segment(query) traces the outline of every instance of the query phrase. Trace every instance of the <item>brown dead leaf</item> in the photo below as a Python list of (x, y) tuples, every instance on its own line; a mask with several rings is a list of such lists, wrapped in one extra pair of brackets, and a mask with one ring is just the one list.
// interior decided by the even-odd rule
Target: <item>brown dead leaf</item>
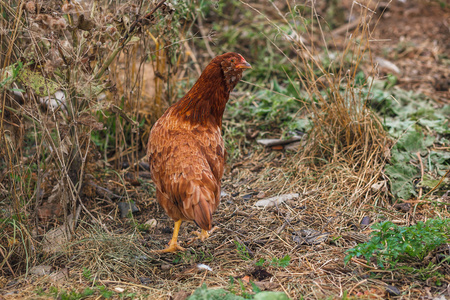
[(66, 268), (64, 268), (60, 270), (51, 274), (49, 276), (52, 281), (57, 282), (63, 282), (69, 278), (69, 270)]
[[(69, 232), (73, 230), (73, 214), (70, 214), (67, 218), (67, 223), (53, 229), (48, 232), (45, 236), (42, 243), (43, 245), (43, 251), (50, 254), (54, 253), (61, 252), (72, 237), (71, 233)], [(78, 220), (79, 215), (81, 210), (81, 206), (79, 206), (75, 214), (75, 220)]]
[(57, 227), (49, 231), (46, 235), (43, 242), (43, 251), (47, 253), (55, 253), (60, 252), (62, 251), (65, 244), (70, 240), (71, 236), (71, 234), (66, 230), (66, 226), (62, 224), (62, 226)]
[(60, 203), (45, 203), (38, 207), (37, 210), (37, 214), (40, 221), (46, 222), (51, 219), (60, 217), (61, 216), (63, 212), (62, 207)]
[(327, 232), (321, 232), (311, 229), (301, 229), (300, 231), (296, 232), (294, 232), (293, 238), (294, 242), (298, 243), (300, 245), (306, 244), (307, 245), (316, 245), (324, 242), (327, 241), (330, 234)]
[(95, 24), (92, 20), (87, 18), (82, 14), (79, 17), (77, 27), (82, 30), (87, 31), (89, 31), (94, 28)]
[(52, 270), (52, 266), (46, 265), (37, 265), (39, 266), (32, 267), (30, 270), (30, 274), (39, 275), (39, 276), (48, 275), (50, 274)]
[(62, 153), (66, 155), (69, 155), (70, 150), (72, 145), (72, 141), (71, 143), (70, 138), (67, 134), (61, 142), (60, 147)]
[(184, 290), (180, 290), (182, 291), (179, 291), (174, 295), (172, 299), (175, 300), (184, 300), (188, 298), (191, 294), (192, 293)]
[(104, 128), (104, 127), (103, 123), (97, 121), (93, 115), (87, 114), (83, 114), (78, 118), (77, 122), (90, 128), (93, 130), (103, 130)]
[(270, 291), (276, 289), (278, 287), (278, 283), (274, 282), (262, 281), (255, 281), (254, 284), (263, 291)]

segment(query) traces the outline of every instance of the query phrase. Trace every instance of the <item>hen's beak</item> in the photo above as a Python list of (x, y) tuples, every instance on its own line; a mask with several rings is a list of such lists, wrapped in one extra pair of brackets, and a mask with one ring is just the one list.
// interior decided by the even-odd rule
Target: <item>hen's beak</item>
[(244, 60), (244, 61), (236, 65), (236, 68), (245, 69), (251, 69), (252, 67), (249, 63)]

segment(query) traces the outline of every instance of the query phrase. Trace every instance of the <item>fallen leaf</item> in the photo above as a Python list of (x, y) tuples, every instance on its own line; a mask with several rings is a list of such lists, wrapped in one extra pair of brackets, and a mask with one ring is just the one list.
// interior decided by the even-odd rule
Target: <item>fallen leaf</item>
[(263, 193), (262, 191), (258, 193), (256, 197), (259, 199), (262, 199), (266, 196), (264, 192)]
[[(71, 213), (67, 218), (67, 223), (55, 228), (46, 233), (43, 240), (43, 251), (50, 254), (60, 252), (62, 251), (67, 243), (72, 237), (70, 232), (73, 228), (74, 223), (73, 221), (74, 217)], [(81, 210), (81, 206), (78, 206), (77, 210), (75, 213), (75, 220), (78, 220), (79, 215)]]
[(360, 225), (364, 227), (368, 226), (370, 223), (371, 222), (371, 218), (369, 216), (365, 216), (361, 221)]
[(65, 225), (61, 225), (61, 226), (55, 228), (49, 231), (45, 236), (43, 242), (43, 251), (47, 253), (55, 253), (60, 252), (64, 249), (64, 245), (70, 240), (71, 236), (71, 234), (66, 230), (66, 226)]
[(380, 57), (376, 57), (375, 60), (378, 64), (380, 68), (384, 68), (394, 72), (398, 74), (401, 74), (401, 72), (399, 68), (393, 63), (385, 59)]
[(409, 203), (398, 203), (394, 205), (394, 208), (405, 213), (407, 213), (411, 208), (411, 204)]
[(269, 207), (281, 204), (282, 202), (296, 198), (300, 197), (298, 193), (293, 193), (291, 194), (286, 194), (265, 199), (257, 201), (254, 205), (258, 207)]
[(188, 298), (191, 294), (192, 293), (184, 290), (180, 290), (182, 291), (178, 291), (173, 297), (173, 300), (184, 300)]
[(371, 186), (372, 190), (377, 191), (378, 191), (386, 187), (386, 181), (380, 181), (375, 183)]
[(293, 236), (293, 240), (300, 245), (306, 244), (307, 245), (316, 245), (326, 241), (331, 233), (325, 232), (321, 232), (311, 229), (302, 229), (301, 231), (295, 232)]
[[(289, 144), (300, 141), (303, 138), (299, 136), (293, 136), (292, 138), (284, 140), (280, 139), (261, 139), (257, 140), (257, 143), (261, 144), (268, 147), (275, 146), (280, 146), (284, 145)], [(283, 148), (282, 146), (281, 149)]]
[(50, 279), (55, 282), (63, 282), (67, 280), (69, 276), (68, 270), (69, 269), (65, 268), (54, 273), (50, 274)]
[(289, 300), (288, 296), (285, 293), (281, 292), (276, 292), (268, 291), (266, 292), (262, 292), (255, 295), (254, 300)]
[(401, 294), (400, 290), (396, 287), (391, 285), (386, 285), (385, 288), (388, 293), (393, 296), (399, 296)]
[(30, 274), (39, 275), (39, 276), (48, 275), (51, 273), (52, 267), (48, 265), (41, 265), (33, 267), (30, 270)]

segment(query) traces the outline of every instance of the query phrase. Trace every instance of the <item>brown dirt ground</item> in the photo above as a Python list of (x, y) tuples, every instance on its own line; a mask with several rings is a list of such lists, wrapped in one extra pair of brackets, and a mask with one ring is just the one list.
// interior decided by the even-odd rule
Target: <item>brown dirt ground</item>
[(435, 2), (425, 1), (393, 1), (388, 7), (374, 30), (373, 41), (371, 48), (374, 53), (394, 63), (400, 70), (398, 86), (402, 88), (424, 93), (438, 103), (450, 103), (450, 15), (448, 6), (444, 9)]
[[(310, 187), (290, 182), (286, 161), (292, 155), (282, 152), (271, 152), (255, 146), (255, 152), (228, 167), (223, 183), (225, 195), (215, 215), (215, 224), (220, 228), (205, 242), (188, 244), (196, 225), (184, 223), (180, 233), (181, 245), (189, 249), (183, 254), (153, 255), (148, 249), (161, 249), (170, 239), (173, 224), (149, 194), (146, 184), (136, 187), (128, 184), (126, 188), (131, 198), (136, 199), (141, 212), (136, 217), (136, 223), (141, 224), (152, 218), (157, 219), (157, 226), (127, 239), (133, 222), (118, 220), (116, 205), (109, 201), (97, 202), (101, 209), (93, 212), (108, 229), (110, 238), (104, 238), (106, 232), (94, 226), (82, 223), (77, 240), (86, 243), (73, 243), (73, 249), (62, 255), (48, 256), (47, 261), (52, 268), (50, 275), (7, 278), (0, 282), (0, 299), (48, 298), (50, 288), (83, 290), (93, 284), (82, 275), (83, 267), (90, 268), (93, 274), (98, 270), (98, 282), (114, 292), (123, 289), (128, 293), (136, 293), (138, 297), (153, 299), (182, 299), (204, 282), (210, 287), (230, 287), (230, 276), (242, 279), (247, 290), (252, 290), (246, 280), (254, 281), (261, 289), (284, 291), (292, 299), (340, 299), (345, 291), (352, 297), (370, 299), (431, 299), (438, 294), (450, 297), (450, 270), (448, 266), (440, 287), (433, 284), (433, 280), (421, 281), (418, 275), (404, 276), (404, 273), (380, 270), (374, 266), (367, 268), (362, 260), (357, 260), (344, 267), (345, 250), (367, 239), (368, 230), (361, 223), (364, 217), (370, 217), (370, 225), (386, 217), (403, 226), (432, 215), (435, 208), (428, 204), (417, 206), (415, 211), (376, 210), (372, 207), (363, 207), (358, 215), (352, 215), (345, 202), (334, 194), (326, 194), (329, 189), (323, 186)], [(394, 63), (402, 71), (398, 76), (401, 88), (423, 92), (440, 103), (450, 103), (450, 10), (425, 1), (393, 1), (379, 23), (373, 37), (372, 53)], [(275, 207), (261, 209), (252, 206), (260, 197), (291, 193), (300, 192), (300, 197)], [(272, 266), (267, 263), (261, 268), (255, 268), (255, 262), (262, 258), (269, 262), (274, 258), (281, 258), (289, 254), (291, 261), (287, 267)], [(314, 231), (318, 236), (308, 242), (300, 243), (294, 239), (295, 234), (305, 229)], [(387, 291), (387, 285), (396, 287), (402, 296), (392, 296)], [(235, 242), (246, 245), (248, 256), (238, 252)], [(126, 252), (121, 258), (111, 255), (111, 249)], [(198, 263), (207, 264), (212, 271), (197, 268)], [(92, 227), (99, 233), (95, 236), (83, 229)], [(35, 292), (39, 288), (48, 294), (40, 296)], [(448, 206), (438, 208), (442, 211), (448, 211)], [(126, 253), (133, 253), (134, 257), (127, 257)], [(380, 69), (380, 76), (387, 71)], [(284, 180), (280, 187), (280, 175)], [(109, 187), (114, 191), (114, 183)]]

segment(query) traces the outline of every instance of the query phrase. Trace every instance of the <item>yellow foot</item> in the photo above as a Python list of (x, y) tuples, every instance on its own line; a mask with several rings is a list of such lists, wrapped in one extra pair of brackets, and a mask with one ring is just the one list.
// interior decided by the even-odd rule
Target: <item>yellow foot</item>
[(159, 253), (172, 253), (178, 251), (185, 251), (186, 249), (180, 246), (176, 243), (172, 244), (168, 244), (170, 245), (166, 248), (162, 250), (155, 250), (152, 252)]
[(191, 233), (197, 236), (197, 237), (192, 240), (200, 239), (203, 242), (216, 230), (219, 228), (215, 226), (209, 232), (205, 230), (202, 229), (201, 233), (195, 231)]

